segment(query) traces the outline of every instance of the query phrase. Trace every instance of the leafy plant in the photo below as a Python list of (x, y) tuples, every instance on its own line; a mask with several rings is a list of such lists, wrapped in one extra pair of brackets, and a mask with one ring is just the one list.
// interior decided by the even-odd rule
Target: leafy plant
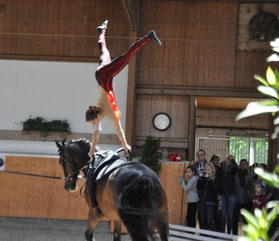
[(27, 120), (23, 122), (23, 130), (38, 130), (46, 132), (49, 131), (70, 131), (70, 126), (67, 120), (57, 120), (47, 121), (43, 118), (41, 117), (31, 118), (31, 115)]
[(141, 162), (150, 168), (158, 175), (159, 175), (161, 168), (160, 158), (161, 160), (162, 158), (163, 153), (159, 151), (160, 146), (161, 142), (159, 138), (152, 137), (150, 134), (146, 139), (144, 144), (143, 144), (140, 161)]
[[(257, 90), (268, 97), (268, 99), (263, 100), (249, 103), (244, 111), (243, 111), (235, 118), (238, 120), (251, 116), (266, 113), (270, 113), (274, 116), (279, 110), (279, 73), (276, 69), (275, 72), (269, 65), (266, 72), (266, 79), (258, 75), (253, 76), (263, 85), (258, 86)], [(269, 202), (263, 210), (255, 209), (255, 216), (243, 208), (241, 212), (244, 216), (248, 224), (243, 229), (246, 236), (239, 239), (241, 240), (252, 241), (266, 240), (265, 241), (275, 240), (278, 233), (274, 233), (273, 237), (269, 237), (269, 233), (268, 232), (273, 222), (279, 213), (279, 201), (272, 201), (274, 202)], [(276, 188), (279, 188), (279, 163), (275, 169), (273, 173), (266, 172), (260, 168), (256, 168), (255, 171), (256, 174), (269, 185)], [(279, 131), (279, 117), (276, 117), (274, 120), (275, 129), (271, 139), (275, 139), (278, 135)], [(279, 39), (275, 39), (277, 40), (271, 42), (272, 47), (275, 52), (279, 52)], [(279, 56), (277, 53), (273, 53), (266, 61), (279, 61)], [(273, 209), (268, 212), (267, 209)]]

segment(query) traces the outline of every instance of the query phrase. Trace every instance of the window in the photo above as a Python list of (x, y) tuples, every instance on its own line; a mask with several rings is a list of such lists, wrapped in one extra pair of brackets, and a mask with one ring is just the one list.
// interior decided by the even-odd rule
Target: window
[(255, 163), (263, 163), (268, 164), (268, 141), (264, 138), (241, 137), (230, 137), (229, 142), (229, 153), (234, 155), (237, 163), (242, 159), (246, 159), (249, 161), (249, 165), (253, 165)]
[(233, 154), (237, 163), (239, 163), (241, 159), (247, 159), (250, 166), (256, 163), (263, 163), (268, 164), (268, 142), (266, 138), (244, 137), (238, 137), (235, 136), (231, 137), (198, 137), (196, 144), (196, 151), (199, 149), (204, 149), (206, 152), (206, 156), (208, 160), (210, 159), (213, 154), (219, 154), (222, 162), (229, 154)]

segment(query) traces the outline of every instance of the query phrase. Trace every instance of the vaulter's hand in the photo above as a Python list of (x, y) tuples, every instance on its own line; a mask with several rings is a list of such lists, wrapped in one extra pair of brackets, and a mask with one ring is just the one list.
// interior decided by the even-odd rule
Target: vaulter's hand
[(92, 159), (94, 152), (89, 152), (88, 155), (90, 158), (91, 159)]
[(129, 154), (130, 151), (131, 153), (131, 148), (128, 144), (124, 147), (125, 151), (125, 156), (128, 156)]

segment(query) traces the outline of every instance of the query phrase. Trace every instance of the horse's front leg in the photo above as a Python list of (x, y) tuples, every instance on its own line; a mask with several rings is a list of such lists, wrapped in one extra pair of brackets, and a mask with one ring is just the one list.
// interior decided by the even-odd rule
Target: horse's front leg
[(120, 221), (114, 221), (114, 232), (113, 241), (121, 241), (121, 231), (122, 225)]
[(92, 241), (93, 239), (93, 235), (94, 231), (97, 226), (99, 222), (102, 217), (102, 216), (100, 212), (97, 208), (92, 208), (89, 210), (88, 219), (88, 224), (87, 229), (85, 233), (85, 237), (87, 241)]

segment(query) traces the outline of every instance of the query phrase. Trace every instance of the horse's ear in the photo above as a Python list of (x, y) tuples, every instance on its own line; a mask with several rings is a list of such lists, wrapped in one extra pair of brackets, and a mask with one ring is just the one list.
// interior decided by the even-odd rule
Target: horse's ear
[(62, 146), (65, 146), (65, 143), (66, 139), (65, 137), (62, 141)]
[(60, 152), (60, 150), (61, 150), (63, 146), (59, 144), (59, 143), (56, 139), (55, 141), (56, 145)]

